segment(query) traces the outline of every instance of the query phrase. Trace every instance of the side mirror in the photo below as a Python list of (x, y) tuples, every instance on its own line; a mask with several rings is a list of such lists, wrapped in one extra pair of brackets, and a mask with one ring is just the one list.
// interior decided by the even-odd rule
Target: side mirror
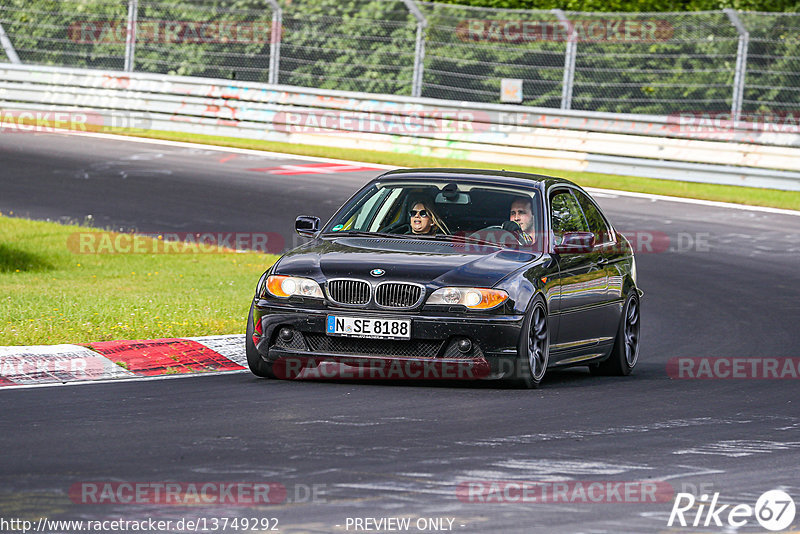
[(308, 216), (301, 216), (296, 217), (295, 225), (295, 229), (298, 234), (304, 237), (314, 237), (320, 228), (320, 220), (318, 217)]
[(595, 243), (595, 236), (590, 232), (566, 232), (561, 243), (555, 246), (554, 250), (557, 254), (592, 253)]

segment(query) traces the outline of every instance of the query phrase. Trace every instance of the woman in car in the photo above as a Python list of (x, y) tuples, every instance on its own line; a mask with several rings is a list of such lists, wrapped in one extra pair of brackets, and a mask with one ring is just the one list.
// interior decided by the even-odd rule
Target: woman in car
[(409, 220), (410, 229), (406, 234), (419, 235), (434, 235), (442, 232), (438, 217), (432, 208), (431, 203), (424, 199), (417, 199), (411, 203), (411, 208), (409, 211)]

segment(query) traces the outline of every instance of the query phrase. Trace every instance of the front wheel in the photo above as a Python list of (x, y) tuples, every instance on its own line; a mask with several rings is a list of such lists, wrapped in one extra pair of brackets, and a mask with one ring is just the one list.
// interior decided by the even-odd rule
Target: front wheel
[(546, 372), (549, 359), (550, 342), (547, 312), (544, 301), (538, 296), (534, 301), (523, 323), (523, 329), (518, 349), (518, 354), (514, 371), (513, 384), (519, 387), (532, 389), (540, 387), (543, 378)]
[(638, 360), (639, 350), (640, 316), (640, 301), (635, 287), (626, 299), (612, 352), (608, 359), (590, 368), (592, 374), (608, 376), (626, 376), (630, 374)]
[(254, 302), (249, 311), (247, 322), (245, 346), (248, 365), (252, 373), (258, 377), (267, 378), (276, 378), (272, 368), (272, 364), (265, 362), (258, 352), (253, 341), (254, 327), (254, 323), (253, 319), (254, 313)]

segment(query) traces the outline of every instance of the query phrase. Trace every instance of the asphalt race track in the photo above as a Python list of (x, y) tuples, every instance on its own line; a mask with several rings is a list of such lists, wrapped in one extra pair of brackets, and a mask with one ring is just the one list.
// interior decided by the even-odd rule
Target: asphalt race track
[[(658, 251), (637, 254), (640, 285), (644, 289), (641, 357), (632, 377), (596, 379), (584, 368), (550, 373), (541, 391), (507, 390), (484, 384), (283, 382), (258, 380), (249, 373), (0, 391), (0, 515), (4, 518), (94, 519), (277, 518), (280, 532), (355, 532), (357, 519), (410, 518), (413, 533), (419, 518), (443, 520), (420, 524), (462, 532), (733, 532), (721, 514), (725, 527), (667, 527), (676, 492), (719, 494), (719, 504), (753, 504), (764, 491), (781, 488), (800, 501), (800, 382), (795, 379), (687, 379), (668, 376), (667, 361), (679, 357), (800, 358), (800, 217), (612, 195), (596, 196), (619, 230), (659, 236)], [(297, 214), (327, 216), (377, 171), (279, 175), (247, 169), (310, 164), (296, 159), (237, 155), (219, 151), (63, 135), (6, 135), (0, 136), (0, 210), (3, 214), (61, 221), (92, 220), (97, 227), (163, 231), (265, 231), (280, 234), (288, 246), (297, 241), (291, 231)], [(276, 483), (286, 490), (286, 499), (261, 505), (86, 504), (69, 489), (86, 482)], [(472, 482), (571, 481), (569, 500), (521, 502), (518, 493), (479, 503), (459, 491)], [(654, 502), (592, 502), (571, 491), (596, 481), (657, 483), (671, 491)], [(741, 532), (765, 532), (753, 516)], [(684, 517), (693, 522), (697, 505)], [(242, 302), (243, 327), (248, 303)]]

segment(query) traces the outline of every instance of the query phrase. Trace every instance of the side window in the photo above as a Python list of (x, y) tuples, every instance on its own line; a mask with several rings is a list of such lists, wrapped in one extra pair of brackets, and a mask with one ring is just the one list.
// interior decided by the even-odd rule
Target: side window
[(578, 191), (574, 192), (582, 209), (589, 226), (589, 230), (595, 235), (596, 243), (605, 243), (611, 241), (611, 233), (605, 220), (599, 210), (591, 200), (586, 195)]
[(589, 231), (587, 224), (583, 216), (580, 206), (570, 191), (566, 190), (562, 190), (554, 193), (551, 197), (551, 225), (555, 240), (555, 244), (560, 244), (564, 233), (568, 232)]

